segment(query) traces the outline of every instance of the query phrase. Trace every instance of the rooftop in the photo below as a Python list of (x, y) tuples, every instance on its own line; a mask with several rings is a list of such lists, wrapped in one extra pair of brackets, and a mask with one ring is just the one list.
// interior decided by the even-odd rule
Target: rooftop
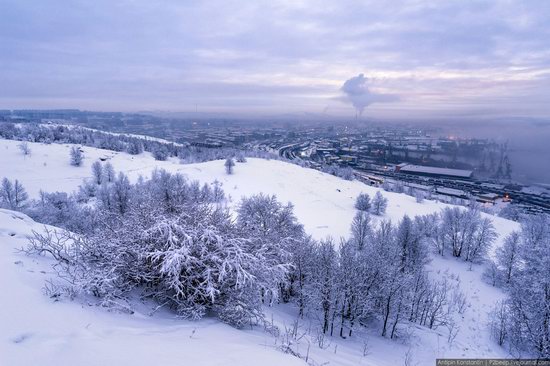
[(426, 174), (439, 175), (459, 177), (466, 178), (470, 178), (473, 173), (471, 170), (465, 170), (435, 167), (414, 165), (406, 165), (404, 166), (400, 166), (400, 170), (401, 172), (422, 174)]

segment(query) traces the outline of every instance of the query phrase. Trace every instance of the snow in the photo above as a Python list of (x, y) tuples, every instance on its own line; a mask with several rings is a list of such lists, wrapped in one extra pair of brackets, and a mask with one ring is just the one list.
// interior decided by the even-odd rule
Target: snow
[[(162, 168), (174, 173), (181, 173), (192, 179), (210, 183), (216, 180), (222, 182), (224, 191), (231, 196), (230, 207), (239, 203), (241, 197), (259, 193), (275, 194), (280, 201), (294, 203), (297, 219), (303, 224), (307, 233), (318, 239), (323, 239), (329, 236), (338, 237), (348, 237), (351, 223), (355, 212), (354, 205), (357, 195), (362, 192), (368, 193), (372, 198), (379, 189), (356, 181), (346, 181), (334, 176), (281, 161), (248, 158), (246, 163), (236, 163), (233, 175), (225, 174), (224, 160), (193, 164), (181, 164), (174, 157), (166, 161), (157, 161), (147, 152), (137, 155), (133, 155), (87, 147), (83, 147), (84, 159), (82, 166), (74, 167), (69, 164), (69, 152), (71, 145), (28, 143), (32, 151), (31, 156), (23, 156), (16, 145), (20, 142), (0, 139), (0, 149), (3, 158), (0, 162), (0, 176), (20, 180), (31, 197), (38, 197), (39, 191), (61, 191), (70, 192), (76, 190), (84, 178), (91, 178), (91, 165), (101, 157), (107, 157), (117, 171), (121, 171), (127, 174), (131, 181), (136, 181), (140, 175), (146, 177), (156, 168)], [(386, 214), (383, 218), (396, 222), (405, 214), (410, 216), (423, 215), (439, 211), (448, 205), (440, 202), (425, 200), (421, 203), (417, 203), (415, 198), (404, 194), (381, 191), (389, 200)], [(490, 215), (499, 233), (505, 234), (518, 229), (517, 223)]]
[(0, 286), (3, 292), (0, 315), (0, 365), (183, 365), (257, 365), (260, 359), (263, 365), (305, 365), (301, 360), (276, 350), (272, 338), (261, 330), (237, 330), (212, 319), (193, 322), (174, 318), (171, 314), (158, 313), (153, 316), (138, 312), (131, 315), (108, 312), (101, 308), (91, 307), (67, 300), (56, 302), (44, 295), (41, 290), (46, 280), (55, 276), (47, 259), (28, 257), (14, 250), (27, 245), (27, 236), (32, 235), (32, 230), (41, 230), (43, 226), (34, 222), (23, 214), (0, 209)]
[[(146, 311), (132, 315), (109, 313), (102, 309), (84, 306), (68, 301), (54, 303), (40, 292), (45, 280), (54, 276), (47, 260), (32, 258), (15, 253), (14, 249), (25, 245), (27, 235), (41, 226), (21, 214), (0, 209), (0, 285), (11, 300), (2, 302), (0, 314), (0, 364), (19, 365), (35, 364), (48, 365), (144, 364), (241, 365), (282, 365), (305, 364), (300, 360), (275, 350), (273, 338), (259, 330), (238, 331), (210, 319), (194, 322), (173, 319), (170, 314), (159, 313), (150, 318)], [(91, 177), (91, 164), (101, 157), (107, 157), (117, 171), (124, 171), (133, 182), (141, 175), (148, 176), (155, 167), (180, 173), (203, 182), (221, 181), (227, 195), (231, 196), (229, 206), (234, 208), (241, 197), (259, 193), (276, 194), (280, 201), (294, 203), (296, 216), (308, 233), (318, 239), (328, 236), (347, 237), (353, 216), (355, 199), (360, 192), (368, 193), (372, 198), (379, 189), (356, 181), (348, 181), (314, 170), (275, 160), (248, 159), (246, 163), (237, 163), (233, 175), (226, 175), (223, 160), (182, 166), (176, 159), (157, 161), (147, 152), (138, 156), (84, 147), (84, 163), (80, 168), (69, 165), (69, 145), (28, 143), (33, 153), (25, 158), (17, 147), (18, 141), (0, 140), (0, 176), (20, 180), (32, 197), (37, 197), (40, 190), (69, 192), (77, 189), (83, 178)], [(446, 277), (458, 284), (467, 297), (469, 305), (460, 324), (460, 332), (452, 345), (448, 344), (446, 329), (429, 330), (416, 326), (413, 335), (406, 341), (390, 341), (369, 330), (362, 330), (350, 339), (331, 338), (331, 347), (321, 350), (311, 337), (304, 337), (299, 345), (300, 353), (305, 354), (310, 341), (310, 357), (320, 364), (328, 361), (332, 365), (389, 365), (404, 364), (405, 354), (410, 350), (415, 365), (434, 364), (436, 357), (506, 357), (506, 352), (490, 339), (486, 327), (487, 313), (493, 304), (504, 297), (503, 292), (482, 282), (483, 266), (472, 266), (452, 258), (435, 256), (428, 267), (435, 279)], [(437, 212), (450, 205), (428, 200), (418, 204), (413, 196), (382, 191), (389, 201), (386, 215), (381, 218), (396, 222), (405, 214), (412, 216)], [(278, 306), (266, 309), (267, 316), (283, 328), (291, 326), (296, 314), (290, 306)], [(520, 228), (517, 223), (482, 213), (492, 220), (499, 235), (497, 242), (490, 252), (491, 256), (507, 234)], [(369, 355), (362, 356), (362, 341), (369, 338)]]

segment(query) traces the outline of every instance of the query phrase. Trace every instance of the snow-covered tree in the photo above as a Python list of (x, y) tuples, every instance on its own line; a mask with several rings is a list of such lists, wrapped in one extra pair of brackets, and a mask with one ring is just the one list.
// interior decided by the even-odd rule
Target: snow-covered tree
[[(289, 273), (287, 287), (287, 297), (293, 296), (296, 300), (298, 306), (300, 318), (304, 316), (311, 303), (311, 298), (312, 294), (311, 287), (312, 274), (315, 263), (315, 259), (312, 255), (316, 249), (317, 243), (310, 237), (305, 237), (301, 240), (297, 240), (290, 243), (289, 250), (292, 256), (292, 267)], [(288, 301), (288, 299), (282, 299)]]
[(5, 207), (11, 210), (20, 210), (26, 207), (28, 199), (28, 195), (25, 190), (22, 184), (16, 179), (13, 183), (6, 178), (3, 178), (1, 187), (0, 188), (0, 202), (1, 206)]
[(227, 158), (224, 164), (225, 168), (227, 174), (233, 174), (233, 172), (235, 164), (232, 158), (230, 157), (228, 158)]
[(28, 195), (22, 184), (16, 179), (14, 182), (13, 187), (13, 204), (12, 209), (16, 210), (20, 210), (26, 207), (28, 203)]
[(114, 183), (110, 188), (111, 192), (112, 203), (116, 212), (120, 214), (126, 213), (129, 207), (130, 196), (131, 186), (129, 182), (128, 177), (121, 172), (120, 171)]
[(421, 269), (423, 265), (427, 262), (428, 254), (422, 236), (415, 224), (415, 222), (405, 215), (397, 227), (396, 236), (397, 245), (399, 253), (399, 267), (402, 272), (415, 272)]
[(362, 251), (370, 237), (372, 236), (371, 221), (370, 215), (366, 212), (362, 211), (358, 211), (355, 216), (352, 222), (351, 231), (352, 235), (352, 239), (355, 244), (358, 251)]
[(299, 238), (303, 233), (303, 227), (298, 223), (293, 211), (293, 206), (289, 203), (286, 205), (281, 204), (274, 195), (269, 196), (263, 194), (259, 194), (242, 199), (237, 210), (238, 214), (238, 222), (240, 226), (262, 237), (271, 238), (281, 240)]
[(509, 310), (506, 302), (499, 301), (492, 310), (489, 314), (489, 326), (492, 337), (496, 340), (501, 347), (505, 342), (508, 337), (509, 321)]
[(311, 254), (315, 256), (315, 264), (313, 268), (311, 281), (312, 287), (312, 306), (321, 311), (321, 324), (322, 332), (327, 334), (331, 329), (331, 325), (336, 306), (337, 290), (337, 256), (334, 248), (334, 244), (332, 240), (326, 240), (319, 243), (314, 253)]
[(204, 183), (201, 189), (200, 196), (201, 194), (201, 200), (203, 200), (205, 202), (210, 202), (212, 201), (212, 197), (213, 195), (212, 190), (208, 184), (206, 183)]
[(13, 188), (13, 183), (9, 180), (7, 178), (3, 178), (2, 183), (2, 185), (0, 189), (0, 197), (2, 205), (2, 207), (8, 208), (12, 208), (14, 199), (13, 196), (14, 195)]
[(94, 180), (94, 181), (97, 185), (101, 185), (103, 178), (104, 174), (102, 164), (98, 161), (97, 161), (92, 164), (91, 170), (92, 168), (92, 176)]
[(103, 178), (107, 183), (111, 183), (115, 180), (116, 176), (115, 171), (112, 164), (109, 162), (107, 162), (104, 166), (103, 170), (104, 178)]
[(510, 291), (510, 297), (507, 303), (508, 315), (510, 319), (508, 331), (510, 341), (517, 349), (526, 351), (539, 358), (550, 358), (550, 352), (550, 229), (550, 219), (542, 215), (528, 219), (522, 227), (522, 242), (521, 259), (522, 265), (511, 278)]
[(368, 194), (364, 193), (360, 193), (356, 199), (355, 206), (356, 209), (360, 211), (364, 211), (368, 212), (371, 208), (370, 196)]
[(83, 154), (80, 148), (80, 147), (73, 146), (70, 151), (70, 164), (77, 167), (81, 165), (83, 160)]
[(489, 218), (483, 218), (477, 219), (479, 214), (475, 216), (477, 223), (475, 226), (475, 231), (472, 238), (467, 242), (464, 260), (472, 262), (476, 262), (483, 258), (498, 236), (491, 221)]
[(74, 196), (71, 196), (63, 192), (56, 192), (48, 193), (41, 191), (39, 200), (33, 200), (25, 212), (36, 221), (42, 223), (65, 228), (74, 232), (83, 233), (90, 229), (91, 222), (95, 219), (93, 210), (85, 206), (79, 205)]
[(452, 208), (445, 208), (442, 213), (440, 225), (434, 238), (437, 245), (441, 247), (437, 249), (441, 254), (445, 253), (447, 242), (450, 247), (453, 256), (462, 258), (467, 261), (474, 262), (482, 258), (497, 237), (491, 220), (487, 218), (482, 218), (479, 211), (470, 209), (466, 210), (459, 207)]
[(171, 212), (178, 212), (189, 198), (189, 187), (186, 178), (180, 174), (172, 174), (162, 169), (160, 170), (154, 170), (146, 188), (149, 193), (153, 195), (157, 201), (163, 205), (166, 211)]
[(388, 204), (388, 199), (383, 196), (380, 192), (381, 191), (377, 191), (371, 203), (372, 207), (371, 208), (371, 213), (372, 213), (376, 215), (384, 215)]
[(132, 155), (136, 155), (141, 154), (144, 150), (144, 146), (142, 142), (138, 139), (132, 139), (128, 144), (127, 148), (127, 152)]

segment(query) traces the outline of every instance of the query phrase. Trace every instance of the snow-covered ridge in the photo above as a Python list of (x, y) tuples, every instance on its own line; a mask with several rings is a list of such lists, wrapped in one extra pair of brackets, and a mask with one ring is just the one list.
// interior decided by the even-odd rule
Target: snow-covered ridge
[[(136, 156), (121, 152), (116, 152), (88, 147), (82, 147), (84, 154), (84, 162), (79, 168), (69, 165), (69, 153), (71, 145), (28, 143), (32, 151), (31, 156), (23, 156), (17, 146), (20, 142), (9, 140), (0, 140), (0, 149), (2, 156), (0, 163), (0, 176), (21, 181), (31, 197), (38, 198), (39, 190), (72, 192), (77, 189), (84, 178), (91, 177), (91, 165), (99, 159), (108, 160), (112, 163), (116, 171), (121, 171), (128, 175), (131, 181), (136, 181), (141, 176), (148, 177), (155, 168), (161, 168), (173, 173), (185, 174), (189, 179), (209, 183), (217, 180), (223, 183), (223, 189), (231, 198), (230, 206), (237, 204), (241, 197), (260, 193), (275, 194), (281, 202), (291, 202), (294, 206), (296, 215), (308, 233), (317, 239), (325, 239), (328, 235), (336, 238), (348, 237), (351, 223), (355, 212), (354, 205), (357, 195), (362, 192), (368, 193), (371, 197), (380, 189), (366, 185), (358, 181), (346, 181), (334, 176), (281, 161), (249, 158), (246, 163), (237, 163), (234, 174), (230, 175), (225, 174), (224, 160), (193, 164), (181, 164), (174, 158), (164, 161), (156, 161), (150, 153), (146, 152)], [(381, 191), (389, 200), (386, 214), (383, 218), (397, 222), (405, 214), (410, 216), (423, 215), (439, 211), (449, 205), (439, 202), (426, 200), (418, 204), (414, 197), (398, 193)], [(498, 232), (503, 236), (519, 228), (517, 223), (498, 217), (487, 215), (491, 218)]]

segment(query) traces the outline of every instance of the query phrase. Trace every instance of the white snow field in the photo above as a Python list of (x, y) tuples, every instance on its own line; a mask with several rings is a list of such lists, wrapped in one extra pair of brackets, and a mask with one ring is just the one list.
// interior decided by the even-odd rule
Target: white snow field
[[(273, 338), (259, 330), (238, 331), (210, 319), (194, 322), (173, 319), (170, 314), (119, 314), (65, 300), (55, 303), (41, 292), (45, 280), (54, 276), (47, 259), (27, 257), (13, 250), (26, 244), (25, 236), (41, 226), (23, 215), (2, 210), (0, 214), (0, 281), (4, 294), (0, 304), (0, 365), (28, 365), (32, 364), (79, 365), (125, 364), (138, 365), (291, 365), (305, 362), (275, 350)], [(177, 160), (157, 161), (148, 153), (134, 156), (128, 154), (83, 147), (85, 159), (81, 168), (69, 165), (69, 145), (28, 143), (33, 153), (25, 158), (17, 147), (18, 141), (0, 140), (0, 178), (19, 179), (32, 197), (37, 197), (40, 190), (70, 192), (78, 188), (82, 179), (91, 176), (91, 164), (99, 158), (107, 158), (117, 171), (124, 171), (132, 180), (149, 175), (155, 167), (180, 173), (203, 182), (221, 181), (227, 195), (232, 196), (228, 206), (234, 207), (241, 197), (258, 193), (275, 194), (281, 202), (293, 202), (297, 218), (314, 238), (348, 237), (350, 224), (355, 213), (354, 200), (361, 191), (373, 196), (378, 189), (355, 181), (348, 181), (310, 169), (275, 160), (250, 159), (245, 163), (237, 163), (234, 174), (226, 175), (223, 160), (182, 166)], [(435, 257), (428, 267), (435, 278), (447, 278), (466, 294), (468, 303), (467, 309), (458, 325), (460, 330), (454, 341), (449, 345), (447, 329), (428, 330), (417, 326), (407, 340), (393, 341), (378, 336), (378, 330), (357, 332), (355, 336), (345, 341), (333, 336), (327, 349), (320, 349), (313, 338), (304, 337), (298, 346), (301, 354), (305, 354), (310, 343), (310, 356), (317, 364), (342, 365), (403, 365), (407, 354), (413, 359), (411, 365), (432, 365), (438, 357), (506, 357), (508, 353), (489, 338), (487, 327), (487, 313), (494, 303), (505, 296), (503, 292), (482, 282), (483, 266), (467, 264), (448, 257)], [(390, 200), (385, 218), (396, 222), (405, 214), (411, 216), (439, 211), (448, 205), (432, 201), (416, 202), (414, 198), (403, 194), (381, 192)], [(282, 327), (290, 327), (296, 314), (290, 305), (265, 309), (267, 317)], [(497, 217), (486, 215), (492, 219), (499, 236), (492, 253), (507, 234), (520, 228), (517, 223)], [(368, 354), (363, 356), (364, 338), (368, 339)]]

